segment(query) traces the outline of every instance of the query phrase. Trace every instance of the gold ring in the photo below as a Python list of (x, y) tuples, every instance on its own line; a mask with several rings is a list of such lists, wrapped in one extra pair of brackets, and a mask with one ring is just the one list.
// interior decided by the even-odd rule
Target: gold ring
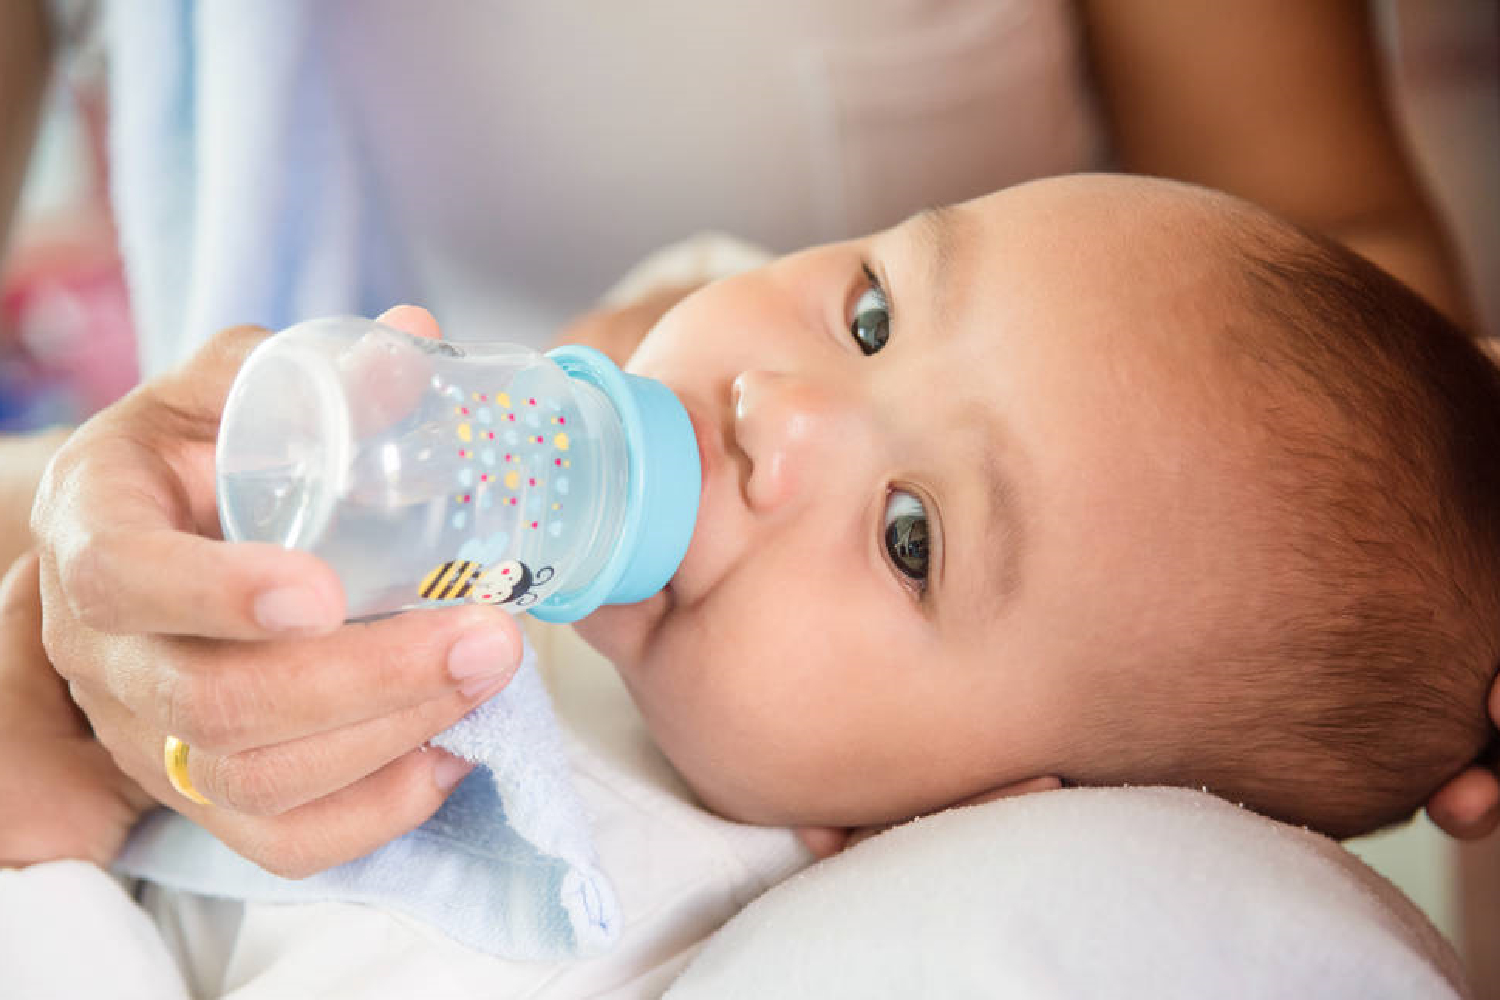
[(164, 766), (168, 778), (175, 790), (189, 800), (202, 805), (211, 805), (210, 801), (199, 793), (193, 785), (188, 772), (189, 745), (177, 738), (169, 735), (165, 739), (163, 747)]

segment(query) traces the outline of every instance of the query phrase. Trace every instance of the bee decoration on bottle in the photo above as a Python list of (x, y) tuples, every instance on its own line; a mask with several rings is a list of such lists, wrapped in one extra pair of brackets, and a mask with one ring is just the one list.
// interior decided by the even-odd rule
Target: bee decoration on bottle
[(467, 598), (477, 603), (492, 604), (511, 604), (518, 608), (528, 607), (539, 599), (531, 589), (547, 582), (554, 576), (553, 567), (547, 566), (534, 571), (519, 560), (505, 560), (487, 568), (475, 561), (456, 559), (437, 566), (425, 576), (418, 588), (421, 598), (438, 601)]

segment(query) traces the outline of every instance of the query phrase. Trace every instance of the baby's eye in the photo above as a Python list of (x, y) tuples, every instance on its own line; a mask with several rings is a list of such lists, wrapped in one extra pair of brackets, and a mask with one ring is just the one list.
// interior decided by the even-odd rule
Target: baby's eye
[(889, 337), (889, 305), (885, 293), (869, 268), (865, 266), (864, 271), (869, 284), (854, 303), (850, 325), (850, 333), (865, 355), (873, 355), (884, 347)]
[(892, 490), (887, 498), (884, 516), (884, 544), (892, 564), (900, 574), (925, 590), (929, 569), (929, 530), (927, 513), (921, 500), (909, 493), (901, 490)]

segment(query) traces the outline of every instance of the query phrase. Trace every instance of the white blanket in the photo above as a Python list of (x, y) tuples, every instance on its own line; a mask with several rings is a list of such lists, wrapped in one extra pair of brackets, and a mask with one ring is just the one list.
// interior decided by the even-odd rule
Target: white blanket
[[(0, 874), (0, 959), (9, 995), (20, 997), (397, 997), (583, 996), (658, 997), (686, 963), (668, 999), (989, 997), (1060, 998), (1329, 998), (1409, 1000), (1469, 997), (1454, 952), (1414, 907), (1391, 886), (1330, 840), (1253, 816), (1204, 794), (1170, 789), (1058, 791), (943, 813), (889, 832), (789, 879), (748, 906), (694, 955), (692, 918), (635, 951), (636, 971), (542, 964), (508, 972), (481, 956), (463, 954), (375, 910), (329, 904), (246, 914), (250, 923), (279, 920), (283, 931), (264, 939), (286, 953), (208, 971), (185, 961), (180, 972), (157, 928), (108, 876), (92, 866), (65, 862)], [(167, 937), (203, 935), (203, 927), (164, 924)], [(710, 908), (728, 901), (688, 894), (683, 901)], [(199, 940), (198, 959), (213, 955), (212, 943)], [(671, 881), (669, 871), (640, 874)]]
[(753, 903), (712, 938), (668, 996), (672, 1000), (763, 998), (973, 997), (1064, 998), (1319, 998), (1323, 1000), (1421, 1000), (1470, 996), (1454, 951), (1410, 901), (1351, 854), (1327, 838), (1261, 818), (1204, 793), (1164, 788), (1062, 790), (952, 811), (900, 827), (798, 875)]

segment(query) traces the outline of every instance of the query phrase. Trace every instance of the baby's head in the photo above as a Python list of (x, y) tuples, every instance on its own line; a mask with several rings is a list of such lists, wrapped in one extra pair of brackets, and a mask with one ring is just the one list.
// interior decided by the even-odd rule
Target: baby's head
[(1401, 818), (1480, 751), (1489, 733), (1483, 704), (1500, 650), (1500, 377), (1472, 344), (1378, 270), (1228, 197), (1169, 182), (1083, 175), (1037, 182), (916, 218), (868, 239), (814, 249), (699, 291), (665, 316), (629, 366), (670, 384), (691, 412), (705, 462), (701, 516), (684, 564), (664, 593), (638, 605), (602, 609), (580, 628), (616, 664), (663, 750), (708, 806), (745, 821), (853, 826), (903, 819), (1042, 774), (1072, 782), (1202, 785), (1265, 813), (1343, 835)]

